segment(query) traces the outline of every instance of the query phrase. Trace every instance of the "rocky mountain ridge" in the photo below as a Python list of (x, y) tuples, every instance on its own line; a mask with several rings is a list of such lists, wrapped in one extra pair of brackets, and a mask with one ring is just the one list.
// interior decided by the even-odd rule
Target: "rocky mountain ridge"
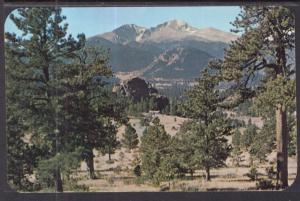
[(109, 49), (110, 55), (110, 64), (116, 73), (120, 72), (129, 74), (133, 73), (146, 79), (162, 78), (163, 79), (186, 79), (191, 80), (198, 76), (202, 69), (207, 66), (209, 60), (216, 58), (222, 58), (224, 53), (224, 49), (228, 47), (229, 43), (237, 38), (237, 35), (229, 33), (213, 28), (205, 28), (201, 29), (190, 26), (188, 23), (178, 20), (173, 20), (163, 23), (151, 28), (147, 28), (132, 24), (127, 24), (119, 27), (113, 31), (97, 35), (92, 37), (87, 40), (87, 46), (102, 47)]
[(206, 41), (207, 42), (211, 41), (218, 42), (223, 42), (228, 43), (233, 40), (237, 39), (237, 35), (219, 30), (211, 27), (199, 29), (191, 26), (187, 23), (183, 21), (179, 20), (171, 20), (158, 25), (155, 27), (147, 28), (143, 27), (133, 24), (127, 24), (120, 27), (110, 32), (95, 36), (93, 37), (101, 37), (105, 39), (114, 43), (121, 44), (125, 45), (132, 42), (140, 42), (138, 43), (152, 42), (156, 43), (169, 41), (188, 40)]

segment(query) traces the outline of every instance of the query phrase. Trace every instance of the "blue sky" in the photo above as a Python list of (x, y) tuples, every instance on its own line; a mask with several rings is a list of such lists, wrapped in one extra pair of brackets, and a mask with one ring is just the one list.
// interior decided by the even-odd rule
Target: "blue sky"
[[(185, 21), (192, 26), (199, 28), (212, 27), (229, 32), (232, 27), (230, 24), (238, 14), (241, 8), (234, 6), (210, 7), (205, 7), (95, 7), (91, 8), (87, 7), (75, 8), (63, 8), (63, 13), (67, 18), (67, 23), (69, 24), (69, 28), (68, 32), (75, 36), (80, 33), (84, 33), (88, 37), (110, 31), (124, 24), (134, 24), (149, 28), (170, 20), (176, 19)], [(12, 32), (17, 32), (17, 30), (13, 23), (7, 18), (5, 25), (5, 31)]]

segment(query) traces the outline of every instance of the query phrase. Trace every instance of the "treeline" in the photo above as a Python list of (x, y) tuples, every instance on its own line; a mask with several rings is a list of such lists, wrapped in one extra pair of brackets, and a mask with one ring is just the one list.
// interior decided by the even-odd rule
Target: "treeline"
[(166, 86), (159, 88), (158, 89), (159, 93), (168, 97), (171, 99), (177, 99), (181, 98), (181, 97), (185, 92), (186, 91), (192, 88), (192, 82), (190, 82), (186, 81), (186, 82), (181, 83), (183, 84), (172, 83), (172, 86)]
[(167, 105), (163, 105), (163, 108), (160, 108), (157, 101), (155, 101), (156, 99), (155, 97), (147, 98), (143, 98), (142, 97), (140, 101), (134, 101), (133, 98), (127, 97), (127, 102), (126, 113), (129, 115), (138, 117), (142, 117), (144, 115), (141, 113), (147, 113), (150, 111), (158, 111), (162, 114), (173, 115), (180, 115), (180, 99), (174, 98), (170, 99), (170, 100)]
[[(140, 116), (145, 112), (149, 112), (150, 110), (159, 111), (158, 102), (157, 104), (156, 99), (155, 97), (145, 98), (141, 98), (141, 100), (139, 101), (134, 101), (133, 98), (128, 97), (128, 103), (127, 112), (129, 115), (136, 116)], [(160, 112), (164, 112), (166, 110), (164, 109)], [(165, 106), (168, 107), (168, 106), (169, 105)]]

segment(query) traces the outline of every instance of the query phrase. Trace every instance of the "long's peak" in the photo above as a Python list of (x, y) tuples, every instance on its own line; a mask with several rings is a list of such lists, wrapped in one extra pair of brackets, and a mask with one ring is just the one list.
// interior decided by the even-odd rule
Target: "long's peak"
[(168, 27), (175, 29), (182, 28), (187, 28), (189, 26), (187, 22), (186, 22), (182, 20), (175, 19), (168, 21), (163, 23), (163, 24), (157, 26), (161, 26)]
[(143, 27), (139, 26), (135, 24), (125, 24), (117, 28), (118, 29), (126, 28), (137, 29), (146, 29)]
[(184, 25), (188, 23), (182, 20), (176, 19), (174, 19), (169, 21), (166, 23), (180, 25)]

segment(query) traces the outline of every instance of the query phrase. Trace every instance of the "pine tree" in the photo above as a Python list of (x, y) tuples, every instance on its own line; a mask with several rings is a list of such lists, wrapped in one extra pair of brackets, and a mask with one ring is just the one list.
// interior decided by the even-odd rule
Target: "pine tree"
[[(65, 102), (63, 95), (65, 91), (61, 84), (64, 82), (64, 74), (63, 67), (68, 59), (72, 59), (75, 52), (82, 48), (85, 40), (84, 35), (79, 35), (77, 41), (71, 36), (67, 36), (67, 24), (61, 24), (66, 19), (61, 14), (61, 9), (51, 8), (20, 8), (16, 16), (12, 14), (10, 18), (23, 34), (19, 37), (11, 33), (5, 33), (6, 45), (6, 54), (10, 54), (12, 59), (16, 60), (17, 66), (10, 66), (8, 62), (6, 67), (10, 69), (13, 75), (14, 82), (20, 90), (17, 96), (22, 98), (22, 104), (18, 109), (25, 112), (26, 118), (24, 118), (26, 126), (28, 124), (28, 132), (32, 133), (32, 138), (39, 138), (47, 152), (42, 153), (41, 158), (45, 159), (49, 159), (63, 152), (68, 142), (65, 139), (68, 134), (68, 128), (63, 109)], [(56, 191), (62, 192), (63, 190), (60, 167), (56, 166), (57, 167), (53, 173), (55, 179)]]
[(258, 133), (258, 127), (255, 125), (251, 123), (251, 119), (248, 123), (248, 124), (241, 137), (241, 143), (243, 147), (244, 148), (249, 151), (249, 150), (251, 146), (254, 142), (254, 139), (257, 137)]
[(171, 102), (170, 110), (170, 114), (173, 115), (175, 115), (176, 117), (178, 108), (177, 102), (177, 100), (175, 97)]
[(125, 131), (124, 135), (123, 133), (123, 137), (124, 139), (122, 141), (123, 145), (129, 150), (137, 148), (139, 141), (138, 136), (134, 127), (132, 127), (130, 123), (129, 123), (126, 128)]
[(68, 114), (68, 118), (72, 123), (72, 130), (73, 134), (69, 141), (74, 143), (74, 147), (83, 147), (82, 156), (87, 165), (90, 179), (95, 179), (94, 166), (94, 158), (93, 149), (100, 150), (107, 146), (107, 140), (110, 142), (110, 137), (114, 138), (116, 132), (109, 132), (105, 129), (110, 129), (110, 127), (105, 127), (106, 121), (114, 121), (117, 123), (122, 123), (126, 122), (126, 117), (124, 116), (125, 104), (122, 103), (123, 98), (117, 94), (113, 93), (111, 88), (106, 80), (112, 77), (112, 72), (108, 64), (108, 55), (100, 49), (90, 48), (85, 47), (76, 53), (76, 60), (68, 66), (67, 80), (69, 80), (66, 86), (68, 88), (68, 92), (65, 96), (67, 103), (66, 110)]
[(238, 166), (239, 166), (240, 158), (241, 153), (242, 155), (242, 151), (241, 132), (238, 130), (240, 129), (236, 129), (234, 133), (233, 134), (232, 139), (233, 151), (232, 149), (233, 159), (234, 163)]
[(108, 154), (108, 161), (111, 162), (112, 162), (111, 155), (114, 154), (116, 149), (119, 148), (120, 144), (120, 143), (117, 138), (117, 130), (116, 125), (115, 125), (111, 122), (109, 118), (106, 118), (105, 121), (104, 125), (105, 129), (104, 128), (105, 133), (105, 137), (103, 140), (105, 144), (100, 150), (101, 150), (102, 154)]
[(154, 180), (159, 181), (160, 179), (158, 171), (159, 167), (160, 167), (164, 157), (167, 155), (170, 141), (170, 137), (166, 132), (163, 125), (161, 125), (159, 120), (156, 116), (152, 122), (152, 125), (151, 125), (147, 128), (146, 133), (142, 136), (141, 141), (141, 145), (140, 149), (141, 153), (141, 165), (142, 169), (148, 178)]
[(275, 136), (275, 130), (274, 117), (273, 119), (265, 121), (262, 129), (261, 129), (254, 135), (252, 144), (250, 146), (249, 151), (252, 158), (259, 160), (259, 162), (262, 162), (266, 160), (267, 155), (271, 153), (274, 148)]
[(154, 98), (152, 96), (149, 100), (149, 110), (157, 110), (157, 106)]
[(199, 167), (198, 163), (195, 159), (195, 147), (191, 146), (191, 143), (193, 143), (193, 140), (192, 135), (187, 135), (187, 133), (191, 130), (192, 126), (193, 123), (190, 121), (186, 121), (188, 122), (184, 122), (180, 129), (179, 133), (176, 135), (174, 148), (175, 150), (181, 173), (185, 173), (186, 172), (190, 173), (192, 180), (194, 177), (194, 173), (198, 168)]
[(58, 154), (51, 158), (46, 160), (40, 160), (38, 163), (37, 172), (36, 176), (38, 180), (42, 187), (43, 188), (50, 188), (55, 185), (55, 178), (57, 173), (56, 170), (58, 168), (60, 169), (60, 173), (64, 176), (62, 180), (69, 180), (70, 175), (72, 174), (72, 170), (76, 170), (80, 167), (81, 157), (81, 152), (82, 152), (81, 148), (79, 148), (72, 152), (66, 152), (59, 154)]
[(7, 175), (8, 183), (12, 186), (17, 190), (25, 190), (30, 191), (32, 186), (30, 182), (26, 179), (25, 174), (32, 174), (33, 170), (36, 166), (36, 158), (32, 151), (32, 147), (29, 146), (24, 140), (26, 135), (25, 132), (28, 129), (25, 124), (24, 120), (24, 111), (21, 106), (23, 104), (20, 100), (19, 91), (20, 89), (17, 85), (14, 78), (13, 69), (18, 67), (19, 63), (15, 60), (13, 55), (9, 53), (9, 47), (6, 46), (5, 52), (6, 70), (6, 124), (7, 148)]
[(9, 88), (6, 84), (7, 103), (6, 101), (7, 106), (6, 108), (7, 118), (6, 122), (7, 144), (7, 177), (8, 181), (16, 190), (29, 191), (33, 190), (33, 184), (26, 178), (25, 174), (33, 174), (33, 170), (37, 165), (37, 158), (40, 154), (41, 150), (37, 149), (35, 146), (31, 146), (24, 140), (26, 137), (25, 133), (26, 127), (23, 123), (23, 116), (22, 111), (17, 109), (11, 101), (10, 103), (11, 98), (7, 91), (9, 91), (10, 86)]
[(170, 182), (175, 176), (175, 175), (177, 172), (178, 165), (177, 164), (177, 159), (175, 153), (173, 153), (169, 151), (167, 155), (166, 153), (162, 159), (161, 159), (159, 167), (157, 170), (157, 171), (154, 176), (154, 180), (156, 184), (158, 184), (162, 181), (167, 180), (168, 182), (168, 189), (170, 189)]
[(288, 140), (287, 117), (286, 119), (288, 109), (295, 100), (295, 81), (293, 77), (295, 72), (293, 59), (288, 57), (294, 52), (295, 40), (295, 25), (293, 13), (287, 8), (281, 6), (275, 7), (251, 6), (245, 6), (239, 15), (233, 23), (235, 27), (235, 32), (241, 32), (242, 36), (232, 43), (229, 48), (225, 51), (224, 61), (219, 60), (211, 63), (210, 66), (219, 71), (222, 81), (235, 81), (232, 87), (236, 93), (235, 103), (229, 105), (235, 105), (255, 96), (259, 102), (263, 105), (262, 109), (273, 108), (276, 112), (276, 137), (277, 159), (277, 173), (278, 187), (286, 188), (288, 184), (287, 152)]
[(230, 148), (225, 137), (225, 136), (230, 135), (232, 129), (229, 121), (219, 108), (219, 105), (223, 100), (216, 88), (218, 84), (218, 79), (210, 73), (208, 69), (205, 69), (201, 74), (197, 84), (192, 89), (187, 92), (186, 99), (182, 106), (184, 115), (192, 119), (191, 127), (187, 132), (185, 136), (190, 138), (190, 146), (194, 148), (194, 154), (193, 161), (197, 162), (197, 167), (206, 170), (206, 180), (210, 181), (210, 168), (217, 168), (223, 166), (225, 161), (229, 154)]

